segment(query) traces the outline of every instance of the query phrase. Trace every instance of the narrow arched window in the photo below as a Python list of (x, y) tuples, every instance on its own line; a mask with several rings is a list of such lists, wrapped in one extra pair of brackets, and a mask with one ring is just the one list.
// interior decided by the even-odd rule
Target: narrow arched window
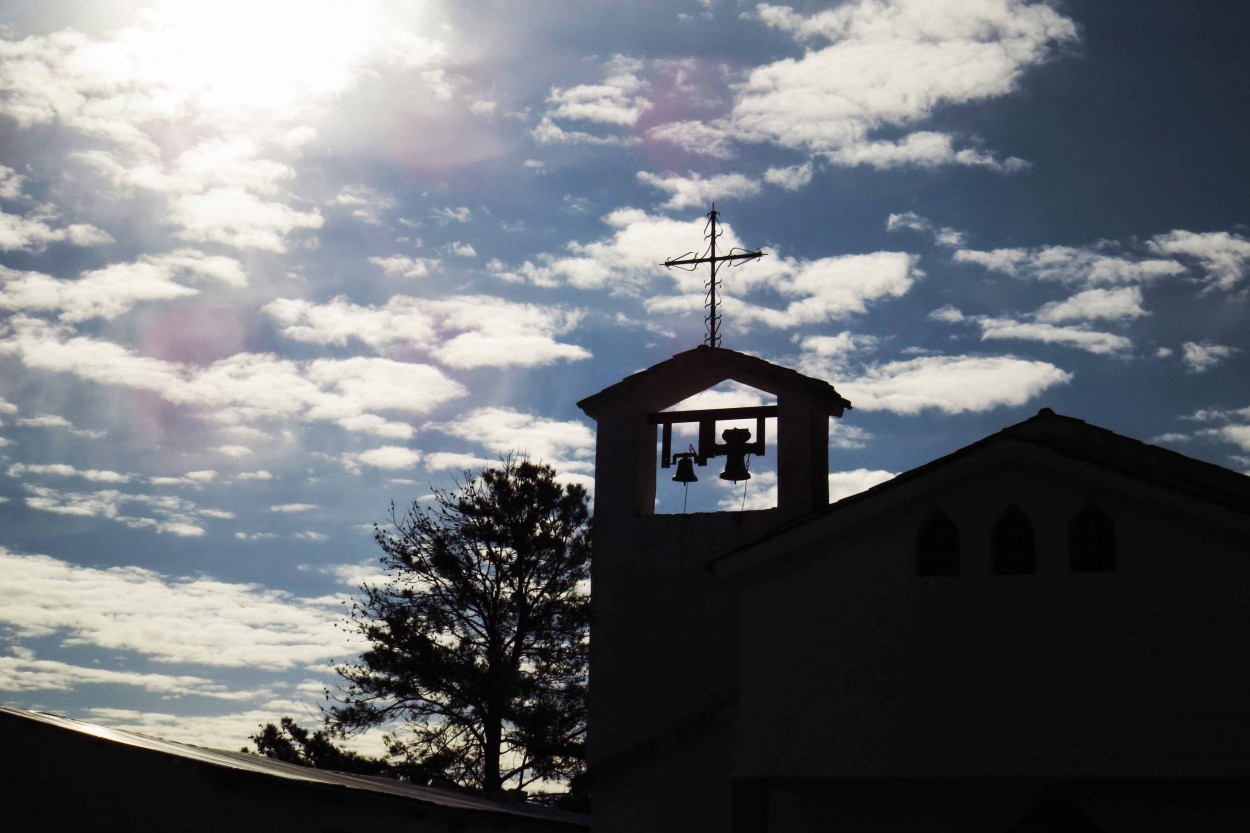
[(1012, 504), (1000, 515), (993, 528), (992, 535), (992, 573), (1010, 575), (1036, 573), (1036, 559), (1033, 526), (1026, 514), (1017, 505)]
[(1117, 565), (1116, 542), (1114, 521), (1108, 513), (1093, 504), (1088, 504), (1072, 518), (1068, 526), (1068, 536), (1072, 572), (1091, 572), (1114, 571)]
[(920, 528), (916, 538), (917, 564), (917, 574), (923, 576), (951, 576), (958, 575), (960, 571), (960, 546), (958, 529), (944, 512), (936, 511)]

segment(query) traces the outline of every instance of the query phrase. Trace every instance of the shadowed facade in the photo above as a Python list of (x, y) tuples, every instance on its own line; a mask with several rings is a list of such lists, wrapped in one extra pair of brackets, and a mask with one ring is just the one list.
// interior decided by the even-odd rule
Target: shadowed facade
[[(1048, 411), (834, 505), (827, 505), (827, 419), (841, 414), (824, 383), (724, 350), (697, 347), (580, 403), (599, 422), (591, 682), (590, 755), (595, 829), (606, 830), (1049, 830), (1137, 830), (1154, 820), (1213, 831), (1250, 825), (1250, 676), (1242, 659), (1250, 624), (1250, 478)], [(656, 435), (645, 417), (727, 377), (769, 391), (763, 381), (786, 380), (788, 394), (809, 402), (778, 414), (779, 500), (776, 510), (653, 516)], [(807, 464), (785, 455), (797, 427), (801, 441)], [(747, 378), (749, 366), (773, 376)]]

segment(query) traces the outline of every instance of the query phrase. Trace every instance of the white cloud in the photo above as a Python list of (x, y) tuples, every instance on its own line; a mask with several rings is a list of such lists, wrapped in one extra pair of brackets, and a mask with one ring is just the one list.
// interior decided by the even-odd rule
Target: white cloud
[(467, 393), (465, 387), (430, 365), (362, 357), (295, 362), (269, 354), (240, 353), (202, 367), (168, 362), (138, 355), (111, 342), (66, 334), (35, 320), (16, 316), (0, 346), (0, 355), (14, 355), (30, 368), (71, 374), (97, 383), (152, 391), (168, 402), (188, 407), (222, 424), (250, 426), (261, 420), (303, 420), (336, 422), (351, 431), (356, 424), (370, 431), (387, 422), (374, 420), (352, 423), (353, 419), (379, 411), (424, 413)]
[(1048, 246), (1029, 249), (1014, 248), (985, 251), (961, 249), (953, 253), (953, 260), (958, 263), (975, 263), (991, 271), (1014, 276), (1082, 285), (1090, 287), (1140, 284), (1184, 274), (1186, 269), (1180, 262), (1168, 259), (1138, 259), (1128, 256), (1107, 255), (1091, 247)]
[(457, 471), (475, 471), (492, 466), (499, 461), (470, 454), (447, 452), (433, 452), (426, 455), (424, 461), (424, 467), (430, 471), (452, 470)]
[(636, 176), (641, 181), (671, 195), (663, 207), (673, 209), (696, 207), (705, 207), (718, 200), (746, 198), (758, 194), (761, 189), (759, 182), (736, 173), (712, 176), (705, 178), (693, 173), (686, 177), (675, 175), (660, 176), (640, 170)]
[(1245, 278), (1250, 265), (1250, 241), (1239, 235), (1222, 232), (1197, 233), (1181, 230), (1174, 230), (1166, 234), (1154, 236), (1149, 243), (1150, 248), (1163, 254), (1188, 256), (1197, 259), (1206, 272), (1209, 286), (1224, 290), (1232, 290)]
[(0, 655), (0, 692), (71, 691), (85, 685), (121, 685), (168, 697), (195, 696), (230, 701), (242, 701), (251, 700), (264, 695), (264, 691), (240, 689), (221, 681), (194, 675), (173, 675), (115, 670), (90, 666), (80, 666), (53, 660), (39, 659), (31, 652), (10, 649), (10, 655)]
[(341, 458), (350, 470), (358, 470), (362, 466), (390, 470), (411, 469), (421, 462), (423, 455), (420, 450), (397, 446), (385, 446), (360, 452), (346, 454)]
[(604, 65), (605, 78), (601, 83), (576, 85), (568, 88), (553, 87), (547, 99), (547, 108), (542, 122), (554, 125), (555, 120), (571, 120), (615, 127), (632, 127), (651, 104), (643, 94), (648, 86), (639, 75), (643, 65), (640, 61), (617, 54)]
[(1081, 292), (1064, 301), (1048, 303), (1037, 311), (1036, 320), (1045, 323), (1058, 323), (1066, 321), (1084, 321), (1102, 319), (1117, 320), (1138, 318), (1147, 314), (1142, 305), (1142, 291), (1138, 285), (1108, 289), (1092, 289)]
[(826, 158), (832, 162), (847, 166), (866, 165), (880, 170), (907, 165), (930, 167), (954, 164), (972, 167), (982, 167), (1001, 172), (1012, 173), (1029, 168), (1027, 161), (1012, 157), (1001, 161), (986, 152), (974, 148), (955, 149), (953, 135), (929, 131), (910, 133), (899, 141), (863, 141), (853, 142), (827, 153)]
[(420, 278), (429, 275), (430, 271), (438, 267), (441, 261), (433, 258), (417, 258), (397, 254), (386, 257), (370, 257), (369, 262), (380, 267), (388, 275), (394, 277)]
[(732, 158), (734, 154), (730, 141), (731, 137), (723, 127), (699, 121), (677, 121), (659, 125), (648, 130), (647, 135), (652, 139), (676, 145), (686, 152), (722, 159)]
[(113, 319), (129, 311), (138, 303), (174, 299), (196, 295), (198, 291), (179, 282), (179, 278), (209, 278), (235, 287), (247, 285), (247, 277), (238, 261), (222, 256), (209, 256), (197, 251), (186, 249), (159, 255), (146, 255), (133, 262), (113, 264), (84, 272), (75, 280), (62, 280), (36, 272), (17, 272), (0, 267), (0, 307), (12, 310), (57, 312), (62, 322), (77, 323), (94, 318)]
[(105, 436), (105, 432), (96, 430), (78, 428), (69, 420), (59, 415), (49, 414), (39, 414), (31, 417), (17, 418), (14, 424), (22, 426), (64, 431), (73, 435), (97, 439)]
[(253, 584), (225, 582), (206, 577), (172, 577), (139, 567), (87, 568), (42, 555), (20, 555), (0, 548), (0, 595), (6, 602), (0, 609), (0, 620), (18, 639), (58, 637), (68, 645), (87, 645), (110, 651), (131, 651), (161, 663), (195, 663), (203, 666), (279, 670), (332, 660), (351, 650), (342, 633), (335, 628), (334, 610), (309, 604), (303, 599)]
[(273, 505), (269, 507), (269, 512), (282, 513), (298, 513), (310, 511), (320, 507), (313, 504), (301, 503), (286, 503), (288, 504)]
[(438, 300), (396, 295), (383, 307), (359, 306), (340, 297), (321, 305), (293, 299), (278, 299), (265, 306), (264, 311), (283, 326), (283, 335), (296, 340), (325, 344), (344, 344), (350, 339), (357, 339), (380, 351), (420, 349), (425, 351), (442, 363), (454, 368), (532, 366), (589, 358), (590, 354), (585, 348), (557, 341), (558, 337), (575, 329), (583, 313), (552, 305), (522, 304), (488, 296), (462, 296)]
[(125, 484), (132, 479), (130, 475), (107, 470), (91, 469), (81, 470), (67, 464), (28, 464), (16, 463), (9, 466), (6, 473), (11, 477), (23, 477), (28, 474), (35, 475), (50, 475), (60, 477), (76, 477), (93, 482)]
[[(679, 221), (633, 209), (620, 209), (602, 218), (612, 230), (612, 235), (591, 243), (568, 243), (568, 255), (545, 255), (511, 272), (496, 272), (501, 278), (549, 286), (568, 284), (581, 289), (608, 288), (621, 293), (650, 294), (645, 303), (648, 313), (687, 313), (703, 310), (705, 273), (676, 268), (657, 274), (656, 264), (703, 248), (704, 221)], [(726, 314), (739, 322), (757, 322), (772, 327), (790, 327), (805, 323), (818, 323), (865, 311), (870, 303), (905, 294), (921, 275), (916, 256), (898, 252), (882, 252), (807, 260), (795, 259), (769, 252), (764, 258), (733, 271), (722, 299)], [(730, 224), (721, 222), (718, 251), (747, 250)], [(656, 280), (670, 279), (679, 294), (662, 295), (652, 286)], [(781, 310), (767, 304), (778, 295), (791, 301)]]
[(861, 0), (806, 16), (787, 7), (762, 4), (756, 10), (765, 24), (791, 33), (800, 43), (824, 42), (797, 58), (788, 58), (753, 70), (739, 90), (727, 124), (739, 140), (761, 141), (826, 153), (832, 161), (848, 164), (949, 163), (1012, 167), (976, 150), (954, 150), (949, 136), (931, 133), (912, 134), (895, 143), (871, 139), (871, 132), (886, 125), (905, 128), (931, 116), (940, 107), (988, 100), (1013, 92), (1023, 71), (1050, 58), (1057, 46), (1076, 40), (1076, 25), (1046, 4), (996, 0), (972, 4), (950, 0), (895, 0), (889, 3)]
[[(193, 503), (177, 497), (128, 494), (111, 489), (86, 493), (63, 491), (23, 482), (26, 493), (25, 504), (32, 509), (62, 515), (113, 520), (133, 529), (150, 529), (158, 533), (169, 534), (179, 537), (200, 537), (206, 532), (197, 519), (204, 517), (221, 517), (222, 513), (215, 510), (202, 510)], [(132, 514), (122, 514), (122, 506), (135, 506)]]
[(879, 343), (879, 339), (872, 336), (852, 333), (848, 330), (833, 336), (807, 336), (802, 338), (799, 345), (802, 352), (799, 362), (800, 371), (809, 375), (828, 377), (842, 374), (849, 365), (853, 356), (858, 353), (875, 351)]
[(14, 169), (4, 165), (0, 165), (0, 199), (14, 200), (21, 197), (24, 183), (27, 177), (17, 173)]
[(813, 175), (813, 168), (810, 161), (799, 165), (784, 167), (773, 167), (766, 170), (763, 176), (764, 181), (769, 184), (778, 186), (788, 191), (797, 190), (809, 184)]
[(952, 305), (946, 305), (930, 312), (927, 317), (931, 320), (939, 321), (945, 323), (959, 323), (966, 320), (965, 315), (957, 308)]
[(965, 235), (957, 230), (949, 227), (939, 227), (928, 219), (914, 212), (909, 211), (898, 214), (890, 214), (887, 220), (887, 230), (894, 231), (901, 229), (912, 230), (931, 235), (937, 244), (948, 247), (956, 247), (962, 245), (965, 239)]
[(225, 456), (233, 458), (239, 458), (252, 455), (254, 452), (248, 447), (237, 445), (223, 445), (211, 449)]
[(82, 247), (96, 246), (114, 242), (112, 236), (90, 224), (73, 224), (63, 227), (55, 228), (49, 224), (56, 217), (45, 211), (37, 212), (35, 216), (28, 218), (0, 211), (0, 251), (41, 251), (52, 242), (63, 242)]
[(428, 424), (427, 428), (473, 443), (496, 455), (523, 454), (563, 471), (593, 471), (594, 432), (582, 422), (556, 420), (506, 408), (486, 407), (475, 409), (448, 422)]
[(861, 468), (853, 470), (829, 473), (828, 477), (830, 502), (832, 503), (858, 493), (895, 477), (897, 473), (883, 470), (872, 470)]
[(1133, 347), (1131, 340), (1123, 336), (1105, 332), (1090, 330), (1076, 326), (1057, 326), (1050, 324), (1021, 321), (1008, 318), (987, 317), (974, 319), (982, 331), (982, 340), (1020, 340), (1059, 344), (1076, 347), (1095, 354), (1111, 354), (1129, 350)]
[(1188, 370), (1195, 373), (1204, 372), (1240, 351), (1236, 347), (1214, 344), (1205, 341), (1201, 343), (1185, 342), (1182, 346), (1182, 359)]
[(243, 249), (258, 249), (281, 253), (286, 251), (286, 237), (297, 230), (320, 228), (325, 221), (317, 210), (301, 212), (283, 203), (268, 201), (238, 187), (217, 187), (206, 192), (180, 196), (173, 202), (170, 219), (178, 228), (176, 234), (183, 239), (206, 242), (214, 242)]
[(903, 414), (915, 414), (927, 408), (947, 413), (982, 412), (998, 407), (1022, 405), (1052, 386), (1069, 382), (1073, 375), (1046, 362), (1022, 359), (1011, 356), (928, 356), (870, 366), (860, 377), (838, 382), (839, 390), (851, 400), (858, 411), (885, 410)]

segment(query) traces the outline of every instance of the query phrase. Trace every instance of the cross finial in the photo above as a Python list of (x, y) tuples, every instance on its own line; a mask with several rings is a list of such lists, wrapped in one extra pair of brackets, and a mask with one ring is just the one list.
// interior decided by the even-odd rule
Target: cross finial
[(706, 284), (705, 308), (709, 311), (705, 317), (707, 332), (705, 344), (712, 347), (719, 347), (721, 342), (720, 331), (721, 316), (718, 310), (720, 281), (717, 273), (719, 263), (729, 262), (733, 265), (765, 256), (762, 251), (752, 251), (734, 247), (728, 254), (718, 255), (716, 251), (717, 241), (721, 233), (718, 229), (717, 219), (719, 214), (714, 205), (707, 215), (709, 219), (705, 229), (704, 238), (710, 242), (703, 256), (694, 256), (695, 252), (689, 252), (676, 259), (668, 259), (663, 264), (667, 269), (674, 266), (687, 267), (691, 270), (695, 269), (698, 265), (706, 263), (710, 265), (710, 274)]

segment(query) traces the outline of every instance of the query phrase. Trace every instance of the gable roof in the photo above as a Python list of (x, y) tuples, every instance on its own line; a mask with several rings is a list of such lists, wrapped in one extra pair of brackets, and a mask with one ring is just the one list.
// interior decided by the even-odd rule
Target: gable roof
[(358, 775), (306, 767), (244, 752), (229, 752), (161, 739), (130, 731), (88, 723), (58, 715), (36, 712), (0, 705), (0, 732), (7, 734), (9, 730), (3, 726), (3, 719), (21, 720), (40, 726), (47, 731), (81, 735), (83, 742), (100, 741), (134, 747), (156, 756), (170, 756), (199, 765), (241, 771), (303, 784), (342, 790), (343, 794), (360, 793), (377, 794), (436, 806), (448, 811), (473, 812), (493, 816), (504, 822), (509, 818), (524, 818), (573, 829), (589, 827), (589, 816), (522, 802), (515, 803), (494, 801), (473, 795), (381, 777)]
[(1250, 477), (1231, 470), (1125, 436), (1072, 417), (1062, 415), (1043, 407), (1036, 415), (868, 489), (779, 525), (760, 538), (709, 561), (708, 569), (720, 576), (733, 575), (764, 559), (758, 551), (763, 544), (802, 530), (813, 524), (881, 500), (958, 463), (1012, 443), (1043, 449), (1065, 458), (1086, 462), (1137, 480), (1178, 492), (1234, 512), (1250, 516)]
[(593, 418), (612, 409), (614, 405), (633, 398), (640, 398), (650, 410), (660, 410), (730, 378), (774, 395), (792, 392), (801, 394), (831, 415), (839, 416), (852, 405), (827, 382), (807, 376), (757, 357), (731, 350), (701, 345), (632, 375), (578, 402), (578, 407)]

